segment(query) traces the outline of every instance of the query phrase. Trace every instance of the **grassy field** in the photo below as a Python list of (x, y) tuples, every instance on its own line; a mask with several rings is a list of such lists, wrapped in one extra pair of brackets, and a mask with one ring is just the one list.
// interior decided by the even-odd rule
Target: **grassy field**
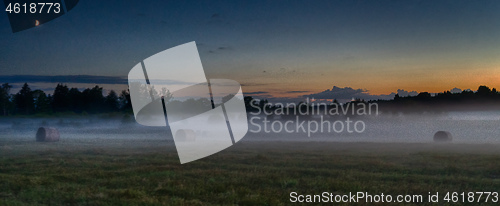
[[(319, 194), (324, 191), (339, 194), (351, 192), (368, 192), (372, 194), (420, 194), (427, 198), (428, 191), (442, 194), (449, 191), (465, 192), (474, 191), (500, 192), (500, 145), (421, 144), (341, 143), (241, 142), (231, 148), (209, 157), (184, 165), (180, 165), (174, 146), (170, 143), (162, 141), (147, 143), (125, 140), (118, 144), (94, 142), (89, 143), (65, 141), (54, 143), (20, 142), (0, 142), (0, 205), (290, 205), (290, 191), (302, 194)], [(374, 205), (362, 202), (351, 205)]]

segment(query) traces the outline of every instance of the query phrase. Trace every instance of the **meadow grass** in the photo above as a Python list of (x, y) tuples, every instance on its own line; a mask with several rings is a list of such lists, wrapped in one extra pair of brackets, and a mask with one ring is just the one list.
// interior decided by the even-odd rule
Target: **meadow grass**
[[(125, 141), (119, 145), (95, 142), (84, 146), (79, 142), (38, 143), (34, 142), (0, 143), (0, 205), (290, 205), (290, 191), (305, 194), (319, 194), (324, 191), (339, 194), (351, 192), (368, 192), (374, 194), (421, 194), (426, 197), (429, 191), (435, 193), (481, 191), (500, 192), (500, 154), (498, 145), (369, 143), (279, 142), (241, 142), (230, 148), (206, 158), (186, 164), (180, 165), (173, 143), (155, 142), (140, 144)], [(362, 202), (351, 205), (374, 205)]]

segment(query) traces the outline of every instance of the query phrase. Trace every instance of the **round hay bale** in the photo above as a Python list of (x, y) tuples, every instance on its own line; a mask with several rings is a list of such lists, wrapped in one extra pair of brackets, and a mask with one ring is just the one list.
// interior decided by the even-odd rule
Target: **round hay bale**
[(216, 124), (221, 121), (224, 121), (225, 119), (226, 118), (222, 115), (217, 114), (213, 114), (209, 116), (207, 122), (210, 124)]
[(176, 141), (185, 142), (189, 141), (190, 142), (195, 141), (196, 139), (196, 134), (193, 130), (185, 129), (180, 129), (176, 132), (175, 139)]
[(40, 127), (37, 132), (36, 137), (36, 141), (41, 142), (52, 142), (59, 141), (60, 137), (60, 135), (57, 129), (56, 128), (48, 127)]
[(434, 140), (434, 142), (451, 142), (452, 140), (452, 136), (450, 132), (446, 131), (440, 131), (436, 132), (433, 138)]

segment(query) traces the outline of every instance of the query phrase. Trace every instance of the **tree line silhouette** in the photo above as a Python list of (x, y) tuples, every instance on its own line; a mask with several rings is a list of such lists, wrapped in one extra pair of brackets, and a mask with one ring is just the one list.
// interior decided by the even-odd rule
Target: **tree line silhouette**
[[(500, 109), (500, 92), (495, 89), (496, 88), (490, 89), (488, 86), (480, 85), (477, 91), (465, 90), (458, 93), (453, 93), (449, 91), (445, 91), (440, 93), (432, 94), (428, 92), (421, 92), (414, 96), (399, 96), (397, 93), (394, 98), (389, 100), (374, 100), (366, 101), (362, 99), (354, 99), (351, 101), (343, 104), (360, 104), (377, 103), (380, 111), (384, 113), (425, 113), (423, 112), (437, 113), (451, 111), (458, 111), (485, 110)], [(254, 97), (246, 96), (244, 100), (248, 112), (255, 112), (257, 107), (264, 108), (269, 101), (266, 99), (261, 99), (258, 101), (253, 101)], [(335, 96), (332, 96), (333, 101), (329, 104), (340, 104), (335, 98)], [(274, 110), (279, 108), (273, 107), (269, 110)], [(332, 108), (329, 105), (327, 109)], [(300, 105), (301, 103), (296, 104)]]
[[(5, 83), (0, 86), (0, 116), (25, 115), (42, 114), (49, 115), (57, 113), (92, 114), (117, 112), (132, 113), (132, 108), (129, 91), (124, 89), (119, 94), (112, 90), (106, 95), (103, 94), (103, 88), (97, 85), (92, 88), (87, 88), (81, 91), (77, 88), (71, 88), (62, 84), (58, 84), (54, 90), (53, 94), (47, 94), (41, 90), (32, 90), (26, 82), (17, 93), (11, 94), (12, 85)], [(380, 110), (386, 112), (440, 112), (454, 110), (473, 110), (500, 109), (500, 93), (495, 88), (491, 89), (483, 84), (477, 91), (465, 90), (460, 93), (453, 93), (446, 91), (433, 95), (427, 92), (422, 92), (415, 96), (400, 96), (396, 94), (394, 98), (390, 100), (377, 100), (367, 101), (356, 99), (355, 103), (378, 103)], [(251, 96), (245, 96), (244, 102), (248, 112), (255, 108), (250, 105), (253, 99)], [(263, 99), (258, 102), (253, 102), (262, 108), (269, 100)], [(335, 99), (334, 103), (339, 104)]]
[(112, 90), (105, 96), (103, 94), (103, 88), (96, 85), (95, 87), (85, 89), (81, 91), (77, 88), (69, 88), (65, 85), (58, 83), (53, 93), (47, 95), (43, 90), (32, 90), (26, 82), (17, 93), (11, 94), (12, 85), (5, 83), (0, 86), (0, 116), (23, 115), (44, 114), (48, 115), (56, 113), (94, 114), (98, 113), (121, 112), (130, 113), (132, 109), (129, 92), (126, 89), (119, 94)]
[(453, 93), (449, 91), (446, 91), (433, 95), (427, 92), (422, 92), (415, 96), (408, 96), (402, 97), (396, 94), (393, 100), (383, 100), (369, 101), (378, 103), (382, 111), (391, 112), (406, 112), (410, 113), (414, 112), (418, 113), (425, 112), (431, 112), (436, 113), (450, 111), (481, 110), (500, 109), (500, 93), (495, 88), (491, 89), (488, 86), (482, 85), (478, 87), (477, 91), (465, 90), (459, 93)]

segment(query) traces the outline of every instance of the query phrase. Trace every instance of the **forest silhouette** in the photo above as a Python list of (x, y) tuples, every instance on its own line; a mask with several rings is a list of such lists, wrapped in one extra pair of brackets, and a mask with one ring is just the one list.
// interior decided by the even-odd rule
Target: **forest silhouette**
[[(17, 93), (11, 95), (12, 85), (5, 83), (0, 86), (0, 116), (37, 115), (76, 114), (123, 113), (132, 114), (132, 106), (129, 91), (125, 89), (119, 93), (112, 90), (105, 95), (102, 88), (97, 85), (93, 87), (81, 90), (77, 88), (70, 88), (66, 85), (58, 83), (54, 90), (53, 94), (47, 94), (41, 90), (32, 90), (26, 82)], [(396, 94), (394, 98), (389, 100), (374, 100), (366, 101), (362, 99), (356, 99), (347, 103), (378, 103), (380, 111), (390, 113), (397, 112), (410, 113), (458, 111), (485, 110), (500, 109), (500, 93), (495, 88), (491, 89), (483, 85), (478, 87), (477, 91), (465, 90), (459, 93), (453, 93), (449, 91), (445, 91), (441, 93), (433, 94), (426, 92), (422, 92), (415, 96), (400, 96)], [(252, 96), (245, 96), (244, 100), (247, 111), (251, 111), (257, 107), (263, 108), (269, 101), (264, 99), (255, 102)], [(193, 100), (188, 101), (207, 104), (206, 100)], [(339, 104), (332, 95), (332, 104)], [(173, 100), (173, 104), (180, 103)]]

